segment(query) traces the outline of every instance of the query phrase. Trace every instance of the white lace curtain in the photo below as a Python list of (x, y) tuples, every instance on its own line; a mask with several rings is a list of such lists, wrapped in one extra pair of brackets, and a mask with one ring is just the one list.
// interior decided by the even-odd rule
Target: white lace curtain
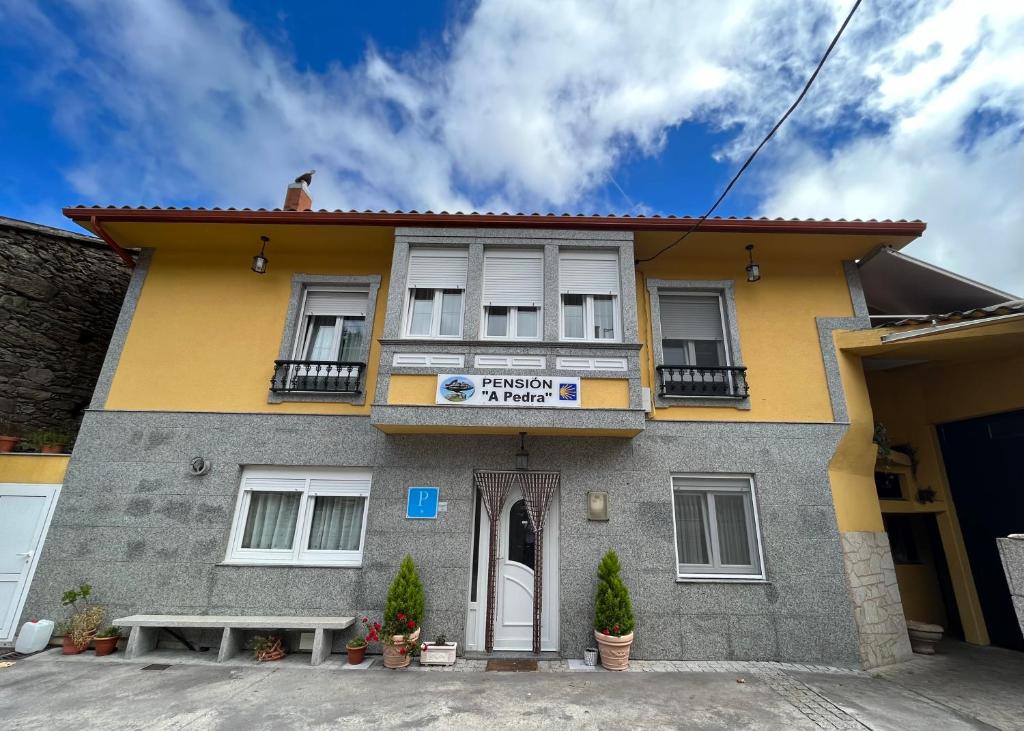
[[(282, 493), (255, 491), (250, 494), (249, 508), (242, 543), (242, 548), (287, 550), (293, 548), (301, 499), (300, 493)], [(359, 550), (363, 517), (365, 496), (322, 496), (309, 497), (313, 501), (308, 550)]]
[(242, 548), (263, 549), (292, 549), (295, 531), (301, 496), (297, 493), (254, 492), (250, 496), (249, 508), (242, 543)]

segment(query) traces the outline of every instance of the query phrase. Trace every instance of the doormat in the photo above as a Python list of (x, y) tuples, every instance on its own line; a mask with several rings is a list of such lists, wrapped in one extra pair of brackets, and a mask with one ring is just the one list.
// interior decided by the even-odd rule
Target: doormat
[(538, 671), (538, 662), (534, 659), (492, 659), (487, 661), (485, 671), (504, 672), (523, 672)]
[(172, 666), (168, 664), (153, 663), (145, 666), (140, 669), (146, 671), (161, 671), (169, 669)]

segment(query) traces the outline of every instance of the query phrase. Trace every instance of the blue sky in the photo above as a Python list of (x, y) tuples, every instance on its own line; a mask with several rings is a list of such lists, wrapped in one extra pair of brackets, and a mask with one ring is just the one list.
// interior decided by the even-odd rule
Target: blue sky
[[(287, 181), (310, 166), (319, 170), (312, 189), (317, 207), (699, 214), (799, 89), (850, 5), (838, 0), (697, 3), (613, 0), (351, 3), (190, 0), (72, 0), (66, 3), (0, 0), (0, 89), (0, 214), (66, 227), (58, 209), (69, 204), (277, 206)], [(1024, 11), (1004, 2), (901, 0), (880, 4), (864, 3), (812, 93), (719, 211), (723, 215), (925, 219), (930, 229), (908, 252), (1008, 290), (1024, 294), (1024, 212), (1018, 198), (1024, 174)]]

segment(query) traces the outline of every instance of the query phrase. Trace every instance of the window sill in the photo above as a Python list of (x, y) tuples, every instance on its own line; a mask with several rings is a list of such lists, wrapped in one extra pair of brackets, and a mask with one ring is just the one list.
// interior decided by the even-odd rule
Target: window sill
[(763, 577), (734, 578), (710, 576), (704, 577), (696, 577), (688, 576), (686, 577), (676, 576), (676, 583), (717, 583), (740, 584), (771, 584), (772, 582)]
[(225, 560), (215, 565), (220, 566), (270, 567), (283, 568), (351, 568), (360, 569), (363, 567), (362, 562), (356, 563), (322, 562), (304, 562), (298, 563), (274, 561), (242, 560)]
[(655, 400), (655, 406), (660, 408), (683, 407), (681, 406), (692, 407), (732, 408), (738, 410), (751, 410), (751, 402), (749, 397), (689, 395), (667, 395), (657, 394)]
[(267, 403), (274, 404), (292, 402), (304, 402), (351, 403), (355, 405), (361, 405), (365, 403), (365, 395), (362, 391), (358, 393), (348, 392), (328, 392), (306, 391), (272, 392), (268, 394)]

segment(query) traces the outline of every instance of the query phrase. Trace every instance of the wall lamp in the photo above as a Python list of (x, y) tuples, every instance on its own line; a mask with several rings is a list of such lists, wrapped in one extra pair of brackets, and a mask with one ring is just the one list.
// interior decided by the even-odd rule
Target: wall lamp
[(748, 244), (745, 248), (748, 253), (749, 264), (745, 268), (748, 282), (756, 282), (760, 280), (761, 276), (759, 264), (754, 261), (752, 252), (754, 248), (754, 244)]
[(526, 432), (519, 432), (520, 442), (519, 449), (515, 456), (515, 470), (525, 471), (528, 470), (528, 464), (529, 454), (525, 447), (525, 440)]
[(267, 270), (268, 260), (265, 256), (265, 248), (270, 239), (266, 236), (259, 236), (262, 244), (260, 253), (253, 257), (251, 267), (252, 271), (258, 274), (265, 274)]

